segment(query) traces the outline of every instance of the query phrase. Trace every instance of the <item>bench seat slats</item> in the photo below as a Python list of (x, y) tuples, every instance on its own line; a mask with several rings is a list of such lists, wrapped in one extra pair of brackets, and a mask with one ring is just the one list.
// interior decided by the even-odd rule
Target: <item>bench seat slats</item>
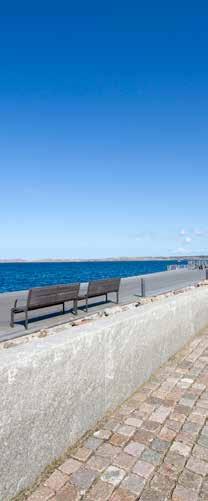
[(98, 297), (101, 296), (105, 295), (106, 297), (106, 302), (107, 300), (107, 294), (110, 293), (116, 293), (117, 295), (117, 304), (119, 299), (119, 298), (120, 278), (114, 278), (112, 279), (100, 280), (89, 282), (88, 286), (87, 293), (83, 295), (79, 295), (79, 300), (85, 300), (86, 302), (86, 311), (88, 311), (88, 298)]
[(113, 279), (111, 280), (104, 280), (94, 281), (89, 283), (87, 295), (90, 297), (97, 295), (100, 295), (112, 292), (117, 292), (119, 288), (120, 283), (120, 279)]
[(13, 328), (14, 324), (14, 314), (17, 313), (25, 312), (25, 326), (27, 329), (28, 319), (28, 311), (30, 311), (41, 308), (54, 306), (62, 304), (63, 306), (63, 313), (64, 311), (64, 303), (68, 301), (74, 301), (74, 310), (77, 314), (77, 304), (80, 285), (79, 282), (75, 284), (66, 284), (56, 285), (48, 287), (42, 287), (34, 288), (29, 290), (26, 304), (17, 306), (17, 299), (14, 306), (11, 310), (11, 320), (10, 324)]

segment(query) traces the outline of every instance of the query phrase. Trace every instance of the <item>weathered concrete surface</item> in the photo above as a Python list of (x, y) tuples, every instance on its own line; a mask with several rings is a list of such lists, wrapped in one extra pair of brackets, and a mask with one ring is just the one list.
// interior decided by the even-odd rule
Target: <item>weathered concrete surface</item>
[(88, 438), (84, 437), (66, 457), (58, 460), (49, 472), (43, 474), (38, 482), (38, 488), (26, 497), (30, 501), (50, 499), (54, 501), (69, 501), (81, 499), (85, 501), (161, 501), (208, 501), (208, 428), (207, 424), (208, 410), (208, 328), (206, 328), (157, 370), (143, 386), (138, 388), (123, 405), (119, 406), (99, 424), (91, 432)]
[(45, 466), (59, 456), (85, 432), (91, 428), (107, 411), (123, 401), (165, 361), (176, 352), (195, 334), (208, 324), (208, 288), (196, 288), (183, 294), (139, 307), (134, 310), (96, 321), (92, 325), (79, 327), (39, 340), (35, 340), (29, 344), (1, 351), (0, 356), (0, 478), (0, 499), (7, 500), (32, 483)]

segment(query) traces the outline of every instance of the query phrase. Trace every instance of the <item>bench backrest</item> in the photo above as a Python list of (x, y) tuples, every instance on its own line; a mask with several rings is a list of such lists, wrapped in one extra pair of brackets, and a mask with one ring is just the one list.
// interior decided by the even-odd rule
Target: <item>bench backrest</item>
[(88, 287), (88, 289), (87, 293), (88, 297), (95, 295), (100, 295), (110, 292), (117, 292), (119, 291), (120, 283), (121, 278), (115, 278), (111, 279), (103, 280), (98, 280), (90, 282), (89, 281)]
[(27, 302), (28, 309), (33, 308), (44, 306), (48, 306), (58, 304), (78, 298), (80, 283), (75, 283), (77, 284), (58, 285), (46, 287), (34, 288), (29, 290)]

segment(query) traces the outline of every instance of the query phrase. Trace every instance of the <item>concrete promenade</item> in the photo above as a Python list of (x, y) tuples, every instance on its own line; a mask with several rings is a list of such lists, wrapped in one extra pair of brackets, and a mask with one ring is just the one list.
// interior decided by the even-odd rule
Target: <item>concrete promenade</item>
[[(62, 324), (87, 315), (83, 308), (83, 302), (79, 301), (79, 306), (78, 315), (76, 316), (71, 312), (72, 303), (66, 303), (66, 313), (62, 315), (62, 306), (41, 309), (28, 314), (30, 319), (27, 332), (25, 329), (23, 320), (24, 316), (20, 314), (16, 316), (16, 322), (14, 328), (11, 328), (9, 324), (10, 320), (10, 310), (13, 305), (16, 298), (24, 299), (27, 295), (27, 291), (21, 292), (16, 292), (0, 294), (0, 341), (7, 340), (40, 330), (40, 329)], [(140, 277), (133, 277), (121, 280), (120, 295), (120, 303), (123, 304), (132, 302), (136, 300), (140, 294), (141, 290), (141, 282)], [(106, 304), (104, 297), (97, 298), (89, 300), (89, 315), (107, 307), (114, 306), (115, 294), (109, 295), (109, 302)], [(81, 293), (85, 293), (88, 284), (82, 284), (80, 291)]]
[[(10, 308), (14, 305), (14, 301), (17, 297), (23, 300), (27, 297), (27, 291), (18, 292), (6, 293), (0, 294), (0, 342), (24, 335), (27, 333), (32, 333), (42, 329), (65, 323), (76, 318), (71, 312), (72, 303), (66, 304), (66, 313), (62, 315), (62, 306), (41, 309), (29, 313), (29, 325), (28, 331), (25, 331), (23, 320), (24, 316), (20, 314), (16, 316), (15, 328), (11, 328), (9, 324), (10, 318)], [(170, 271), (157, 273), (141, 276), (125, 278), (121, 278), (120, 297), (120, 304), (125, 304), (133, 302), (141, 295), (141, 278), (145, 278), (145, 288), (147, 296), (156, 295), (166, 291), (179, 289), (200, 281), (206, 279), (206, 273), (202, 270), (182, 270), (178, 271)], [(101, 298), (89, 299), (89, 315), (106, 308), (105, 297)], [(79, 302), (78, 318), (86, 316), (83, 306), (83, 302)], [(113, 306), (115, 298), (115, 294), (109, 295), (109, 301), (107, 306)], [(81, 284), (80, 293), (83, 294), (86, 292), (87, 284)]]
[(151, 376), (152, 377), (112, 414), (108, 416), (61, 459), (45, 473), (37, 483), (33, 493), (28, 491), (14, 499), (33, 501), (76, 501), (80, 500), (87, 501), (207, 501), (208, 497), (208, 328), (202, 335), (197, 337)]

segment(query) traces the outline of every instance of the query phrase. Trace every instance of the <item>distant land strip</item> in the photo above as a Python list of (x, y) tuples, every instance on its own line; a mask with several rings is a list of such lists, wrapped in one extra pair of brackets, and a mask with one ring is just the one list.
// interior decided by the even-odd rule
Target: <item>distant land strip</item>
[(192, 256), (161, 256), (153, 257), (155, 256), (137, 257), (133, 257), (123, 256), (119, 257), (97, 258), (54, 258), (26, 259), (18, 258), (12, 259), (0, 258), (0, 263), (21, 263), (50, 262), (104, 262), (135, 261), (170, 261), (179, 260), (204, 259), (208, 259), (208, 255), (202, 255)]

